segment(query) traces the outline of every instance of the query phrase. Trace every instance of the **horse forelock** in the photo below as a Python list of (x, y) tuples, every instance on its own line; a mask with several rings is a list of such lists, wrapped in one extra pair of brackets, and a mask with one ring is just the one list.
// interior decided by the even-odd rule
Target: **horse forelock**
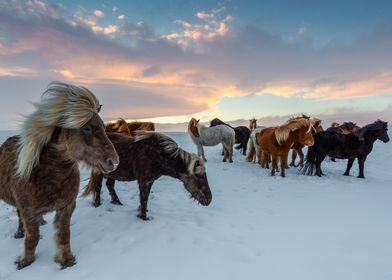
[(200, 136), (199, 133), (197, 125), (197, 120), (193, 118), (192, 118), (189, 123), (188, 125), (188, 129), (192, 134), (194, 137), (198, 137)]
[(285, 124), (280, 126), (275, 129), (275, 137), (278, 143), (281, 144), (285, 142), (289, 137), (290, 133), (304, 127), (307, 128), (307, 132), (310, 133), (313, 127), (309, 120), (305, 118), (301, 118), (299, 119), (294, 119), (290, 120)]
[(56, 127), (65, 128), (80, 128), (90, 120), (94, 113), (98, 113), (100, 106), (99, 102), (95, 95), (86, 88), (58, 82), (52, 82), (43, 94), (40, 102), (34, 103), (35, 111), (27, 116), (22, 126), (19, 144), (19, 153), (17, 163), (16, 175), (21, 178), (28, 178), (34, 168), (39, 164), (39, 160), (43, 147), (48, 144)]

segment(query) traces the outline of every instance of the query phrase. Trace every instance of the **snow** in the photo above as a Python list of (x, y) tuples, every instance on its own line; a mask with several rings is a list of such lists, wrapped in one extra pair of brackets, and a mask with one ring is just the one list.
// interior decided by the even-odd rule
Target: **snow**
[[(274, 279), (326, 280), (337, 279), (392, 279), (392, 220), (390, 216), (392, 209), (392, 195), (390, 163), (392, 156), (391, 145), (377, 141), (365, 165), (365, 180), (356, 178), (358, 171), (357, 162), (353, 167), (350, 177), (342, 176), (345, 169), (345, 161), (323, 162), (323, 171), (327, 176), (322, 178), (299, 175), (297, 169), (289, 168), (286, 178), (269, 176), (269, 171), (246, 161), (244, 156), (235, 150), (234, 163), (221, 163), (220, 146), (205, 148), (207, 173), (213, 196), (211, 206), (204, 207), (190, 200), (180, 181), (165, 176), (154, 184), (149, 204), (149, 214), (152, 220), (146, 222), (135, 217), (138, 204), (138, 192), (135, 182), (116, 183), (116, 189), (124, 206), (111, 205), (107, 189), (103, 188), (103, 205), (97, 209), (91, 206), (91, 197), (78, 199), (71, 226), (72, 237), (71, 242), (78, 263), (73, 267), (61, 271), (53, 259), (55, 254), (54, 231), (52, 224), (54, 213), (46, 214), (48, 224), (41, 227), (42, 238), (38, 246), (36, 263), (20, 271), (15, 270), (14, 259), (23, 252), (23, 241), (14, 239), (13, 234), (17, 226), (17, 215), (11, 207), (0, 201), (0, 279), (100, 279), (201, 279), (205, 280)], [(195, 152), (196, 148), (187, 133), (168, 133), (186, 150)], [(88, 178), (88, 170), (82, 170), (82, 180)], [(8, 132), (0, 134), (0, 143), (8, 136)]]

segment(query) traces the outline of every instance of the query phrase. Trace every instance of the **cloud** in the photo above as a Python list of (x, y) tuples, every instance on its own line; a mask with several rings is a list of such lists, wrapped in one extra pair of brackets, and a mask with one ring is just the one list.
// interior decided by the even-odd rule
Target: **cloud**
[[(215, 10), (197, 12), (192, 19), (177, 21), (177, 30), (158, 35), (152, 26), (143, 21), (131, 22), (127, 19), (105, 25), (97, 24), (97, 17), (82, 8), (74, 14), (58, 6), (38, 1), (21, 2), (13, 1), (9, 3), (0, 2), (0, 76), (15, 77), (40, 77), (45, 83), (54, 79), (65, 79), (71, 82), (97, 88), (103, 96), (124, 96), (127, 91), (129, 101), (126, 105), (119, 99), (104, 98), (106, 102), (112, 102), (110, 116), (119, 117), (114, 114), (116, 106), (122, 107), (118, 114), (126, 113), (128, 108), (139, 117), (190, 114), (211, 109), (224, 96), (246, 96), (252, 94), (270, 94), (320, 100), (354, 98), (392, 94), (392, 41), (391, 22), (387, 22), (349, 44), (336, 42), (321, 48), (314, 48), (310, 42), (287, 42), (279, 35), (251, 26), (234, 26), (232, 16), (226, 14), (222, 6)], [(151, 97), (160, 100), (161, 104), (151, 104)], [(133, 95), (137, 100), (138, 108), (133, 105)], [(161, 100), (169, 100), (172, 104)]]
[(97, 17), (103, 17), (104, 15), (104, 13), (100, 10), (94, 10), (93, 14)]
[(126, 15), (122, 14), (121, 16), (120, 14), (117, 18), (120, 20), (125, 20), (126, 19)]

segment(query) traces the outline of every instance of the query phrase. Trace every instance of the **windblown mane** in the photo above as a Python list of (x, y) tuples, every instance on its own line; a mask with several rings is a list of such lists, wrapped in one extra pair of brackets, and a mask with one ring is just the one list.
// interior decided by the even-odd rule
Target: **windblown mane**
[(197, 126), (197, 120), (193, 118), (189, 121), (188, 127), (188, 131), (190, 131), (194, 137), (199, 137), (199, 134)]
[(49, 142), (56, 127), (65, 128), (80, 128), (90, 120), (94, 113), (98, 112), (100, 108), (99, 102), (92, 92), (85, 88), (59, 82), (53, 82), (49, 84), (48, 88), (43, 94), (40, 103), (34, 103), (35, 112), (27, 116), (22, 126), (20, 138), (16, 175), (22, 178), (28, 178), (34, 168), (38, 165), (41, 152), (44, 146)]
[(387, 122), (385, 122), (381, 120), (378, 120), (370, 124), (368, 124), (361, 128), (360, 128), (352, 133), (357, 136), (362, 141), (364, 138), (364, 136), (368, 131), (373, 130), (378, 130), (383, 129), (383, 127), (387, 125)]
[(291, 131), (294, 131), (304, 127), (308, 128), (309, 133), (310, 132), (312, 128), (312, 126), (309, 120), (304, 118), (300, 118), (296, 119), (293, 119), (286, 122), (286, 124), (280, 126), (275, 129), (275, 136), (278, 143), (281, 144), (287, 140)]
[(166, 156), (171, 159), (180, 158), (184, 163), (187, 167), (188, 171), (192, 174), (194, 169), (194, 165), (197, 160), (200, 160), (201, 164), (204, 161), (195, 154), (190, 153), (180, 148), (176, 142), (171, 138), (163, 134), (155, 132), (138, 131), (134, 139), (134, 143), (152, 137), (156, 137)]

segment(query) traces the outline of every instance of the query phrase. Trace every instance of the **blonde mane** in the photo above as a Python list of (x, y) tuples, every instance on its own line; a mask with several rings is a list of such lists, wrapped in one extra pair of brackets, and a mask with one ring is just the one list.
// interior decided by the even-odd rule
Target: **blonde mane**
[(43, 94), (40, 103), (34, 103), (35, 112), (27, 116), (22, 126), (20, 138), (16, 175), (22, 178), (28, 178), (34, 168), (38, 165), (42, 149), (48, 144), (56, 127), (65, 128), (80, 128), (90, 120), (94, 113), (98, 113), (100, 106), (99, 102), (92, 92), (85, 88), (59, 82), (53, 82), (49, 84), (48, 88)]
[(292, 119), (286, 122), (286, 124), (280, 126), (275, 129), (275, 136), (278, 143), (281, 144), (285, 142), (288, 138), (291, 132), (299, 129), (303, 127), (308, 128), (308, 132), (312, 131), (312, 126), (309, 120), (310, 119), (303, 118), (299, 118), (297, 119)]

